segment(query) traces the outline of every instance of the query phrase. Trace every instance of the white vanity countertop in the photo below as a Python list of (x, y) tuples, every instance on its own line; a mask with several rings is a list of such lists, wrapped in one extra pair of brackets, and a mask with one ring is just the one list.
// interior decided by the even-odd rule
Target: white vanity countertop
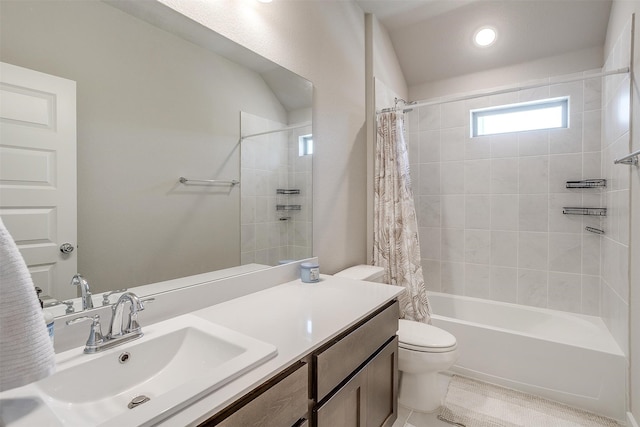
[(399, 287), (327, 276), (322, 276), (320, 283), (308, 284), (297, 280), (195, 312), (200, 317), (250, 336), (275, 345), (278, 350), (277, 356), (161, 423), (160, 426), (183, 426), (199, 424), (291, 364), (327, 342), (335, 336), (399, 295), (404, 289)]
[[(192, 312), (192, 314), (241, 333), (276, 346), (278, 352), (275, 357), (156, 425), (163, 426), (187, 426), (198, 425), (245, 394), (317, 348), (399, 295), (404, 288), (329, 276), (322, 276), (319, 283), (309, 284), (296, 280)], [(62, 425), (46, 406), (41, 406), (19, 420), (2, 420), (9, 426), (57, 426)], [(19, 388), (8, 392), (13, 395)]]

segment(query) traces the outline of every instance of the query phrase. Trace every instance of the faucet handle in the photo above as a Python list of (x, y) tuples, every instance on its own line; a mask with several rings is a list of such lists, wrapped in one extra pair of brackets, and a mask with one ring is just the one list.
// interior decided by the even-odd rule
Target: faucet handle
[[(71, 320), (66, 321), (66, 325), (72, 325), (86, 321), (91, 320), (93, 320), (93, 317), (87, 316), (82, 316)], [(99, 320), (99, 315), (95, 315), (94, 317), (98, 317)]]
[(102, 294), (103, 300), (102, 299), (102, 304), (103, 306), (110, 305), (111, 303), (109, 299), (110, 296), (114, 294), (127, 291), (127, 288), (122, 288), (124, 289), (119, 289), (115, 290)]
[(153, 297), (146, 297), (148, 298), (144, 298), (140, 299), (140, 310), (144, 310), (145, 308), (144, 303), (151, 303), (155, 301), (155, 298)]
[(139, 305), (138, 303), (137, 311), (131, 311), (129, 316), (129, 320), (126, 329), (126, 333), (137, 332), (141, 330), (140, 325), (137, 319), (137, 312), (145, 309), (145, 303), (152, 303), (156, 299), (153, 297), (144, 298), (139, 300)]
[(84, 351), (86, 353), (95, 353), (97, 346), (103, 342), (103, 338), (100, 321), (100, 316), (97, 314), (93, 316), (82, 316), (75, 319), (70, 320), (66, 322), (67, 325), (71, 325), (89, 320), (93, 321), (92, 322), (89, 336), (86, 343)]
[(74, 306), (74, 302), (71, 300), (67, 300), (69, 301), (63, 301), (62, 303), (67, 306), (66, 307), (65, 314), (70, 314), (75, 312)]

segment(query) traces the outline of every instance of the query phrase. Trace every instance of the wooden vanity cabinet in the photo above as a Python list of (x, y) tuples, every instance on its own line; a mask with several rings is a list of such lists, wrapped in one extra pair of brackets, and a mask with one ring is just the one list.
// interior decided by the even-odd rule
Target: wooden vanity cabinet
[(300, 361), (286, 369), (280, 374), (252, 391), (226, 409), (203, 423), (199, 427), (219, 426), (226, 427), (293, 427), (304, 426), (308, 416), (310, 403), (308, 390), (309, 378), (309, 364), (304, 361)]
[(397, 367), (398, 355), (397, 333), (399, 312), (398, 302), (394, 300), (318, 349), (286, 369), (206, 421), (200, 427), (218, 426), (229, 427), (384, 427), (391, 426), (397, 417), (398, 371)]
[(398, 364), (398, 344), (396, 335), (398, 323), (398, 302), (393, 302), (364, 322), (325, 347), (314, 353), (313, 358), (314, 375), (313, 396), (316, 404), (312, 412), (313, 425), (317, 427), (372, 427), (391, 426), (397, 417)]

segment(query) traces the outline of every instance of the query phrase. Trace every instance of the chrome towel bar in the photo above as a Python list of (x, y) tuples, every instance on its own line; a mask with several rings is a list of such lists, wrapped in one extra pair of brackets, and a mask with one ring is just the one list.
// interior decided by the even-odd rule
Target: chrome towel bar
[(640, 156), (640, 150), (631, 153), (621, 158), (614, 160), (614, 164), (624, 164), (637, 166), (639, 161), (638, 160), (638, 156)]
[(180, 177), (179, 182), (183, 184), (191, 183), (200, 184), (224, 184), (234, 186), (240, 184), (240, 181), (236, 180), (213, 180), (193, 179), (189, 179), (184, 177)]

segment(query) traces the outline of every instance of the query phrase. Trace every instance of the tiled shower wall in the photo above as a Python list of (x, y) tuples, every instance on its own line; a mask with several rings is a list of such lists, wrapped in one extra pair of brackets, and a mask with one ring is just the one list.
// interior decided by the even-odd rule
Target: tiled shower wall
[[(609, 209), (608, 215), (604, 222), (606, 233), (602, 239), (601, 263), (602, 267), (601, 297), (602, 303), (602, 317), (623, 351), (628, 355), (629, 278), (629, 238), (630, 174), (632, 166), (624, 165), (614, 165), (614, 160), (624, 156), (630, 152), (630, 107), (631, 83), (629, 73), (605, 77), (603, 83), (602, 167), (602, 171), (609, 184), (603, 196), (604, 203)], [(613, 70), (629, 66), (631, 57), (631, 20), (629, 20), (616, 42), (605, 64), (604, 70)]]
[[(600, 316), (600, 236), (585, 231), (585, 226), (603, 228), (601, 218), (563, 215), (562, 208), (566, 206), (601, 206), (600, 189), (566, 189), (564, 181), (601, 178), (601, 78), (561, 84), (553, 84), (566, 75), (544, 79), (540, 88), (418, 108), (409, 113), (407, 128), (412, 179), (420, 233), (422, 263), (428, 288), (437, 291)], [(481, 108), (562, 96), (570, 96), (570, 128), (470, 138), (470, 109)]]
[[(311, 126), (297, 130), (278, 132), (244, 139), (241, 143), (241, 264), (255, 263), (275, 265), (284, 260), (307, 258), (311, 256), (311, 176), (312, 156), (298, 156), (298, 135), (311, 133)], [(288, 125), (243, 112), (241, 113), (242, 135), (258, 133), (281, 128)], [(301, 204), (301, 211), (284, 212), (276, 210), (276, 204)], [(301, 189), (300, 195), (290, 196), (278, 196), (275, 191), (279, 189)]]

